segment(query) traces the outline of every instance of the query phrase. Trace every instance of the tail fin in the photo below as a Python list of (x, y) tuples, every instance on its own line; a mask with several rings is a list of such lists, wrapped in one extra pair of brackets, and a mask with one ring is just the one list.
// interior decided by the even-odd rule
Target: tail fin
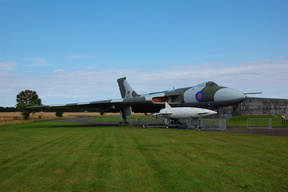
[(126, 79), (126, 77), (121, 78), (117, 79), (117, 80), (119, 87), (122, 98), (127, 98), (141, 96), (139, 95), (138, 95), (128, 82)]
[(172, 108), (166, 101), (165, 104), (165, 109), (171, 109)]

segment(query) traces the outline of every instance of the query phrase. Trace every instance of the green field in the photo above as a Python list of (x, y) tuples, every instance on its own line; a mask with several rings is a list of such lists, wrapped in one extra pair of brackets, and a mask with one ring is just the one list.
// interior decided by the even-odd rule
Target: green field
[(31, 123), (5, 126), (0, 127), (0, 191), (81, 191), (188, 191), (288, 191), (288, 137), (283, 137), (222, 133), (173, 129), (122, 127), (96, 127), (86, 125), (49, 121), (40, 121)]

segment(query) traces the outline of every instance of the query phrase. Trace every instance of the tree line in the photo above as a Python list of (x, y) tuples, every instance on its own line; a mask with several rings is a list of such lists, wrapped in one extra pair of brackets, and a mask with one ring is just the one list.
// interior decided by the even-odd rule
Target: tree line
[(0, 106), (0, 112), (17, 112), (17, 109), (14, 107), (4, 107)]
[[(88, 108), (66, 108), (62, 110), (65, 112), (86, 112), (84, 111), (91, 112), (100, 112), (95, 109), (93, 108), (86, 109)], [(15, 108), (17, 107), (4, 107), (0, 106), (0, 112), (21, 112)], [(40, 111), (47, 112), (56, 112), (56, 109), (51, 108), (47, 108)]]
[[(31, 113), (34, 114), (37, 110), (34, 108), (30, 108), (28, 107), (35, 106), (40, 106), (42, 105), (42, 101), (39, 97), (36, 91), (29, 90), (25, 90), (16, 95), (16, 103), (17, 101), (16, 107), (7, 107), (5, 108), (0, 106), (0, 112), (15, 112), (20, 111), (23, 118), (24, 119), (29, 119)], [(48, 112), (55, 112), (55, 115), (61, 118), (64, 112), (82, 112), (86, 111), (93, 112), (97, 112), (96, 109), (90, 108), (89, 109), (85, 108), (40, 108), (38, 111)]]

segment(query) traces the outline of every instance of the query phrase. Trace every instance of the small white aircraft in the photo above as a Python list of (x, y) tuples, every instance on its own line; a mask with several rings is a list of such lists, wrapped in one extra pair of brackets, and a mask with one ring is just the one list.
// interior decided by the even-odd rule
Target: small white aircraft
[(179, 120), (180, 119), (186, 119), (187, 121), (187, 127), (190, 129), (194, 121), (194, 126), (198, 129), (201, 124), (199, 118), (204, 118), (202, 117), (213, 115), (218, 113), (214, 111), (207, 109), (192, 107), (176, 107), (172, 108), (166, 101), (165, 104), (165, 108), (162, 109), (158, 112), (160, 113), (154, 113), (152, 116), (157, 119), (160, 118), (160, 119), (164, 119), (164, 121), (166, 125), (167, 126), (171, 125), (172, 120), (174, 122)]

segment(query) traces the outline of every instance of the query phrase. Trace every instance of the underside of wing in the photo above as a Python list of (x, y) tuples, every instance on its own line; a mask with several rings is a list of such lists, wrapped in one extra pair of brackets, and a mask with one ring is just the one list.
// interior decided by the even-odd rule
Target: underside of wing
[(64, 109), (68, 108), (89, 109), (93, 108), (93, 109), (97, 111), (112, 112), (118, 112), (124, 108), (131, 107), (133, 112), (139, 113), (153, 112), (157, 112), (164, 107), (164, 103), (168, 101), (169, 103), (180, 104), (182, 101), (181, 92), (178, 90), (173, 90), (173, 91), (145, 94), (147, 95), (141, 95), (133, 97), (114, 99), (87, 102), (71, 103), (64, 104), (48, 105), (35, 106), (29, 107), (40, 110), (47, 108), (55, 108), (53, 109), (62, 108)]
[(86, 102), (74, 103), (60, 104), (44, 105), (32, 106), (27, 108), (108, 108), (112, 106), (111, 100), (104, 100), (102, 101), (96, 101)]
[(87, 102), (71, 103), (64, 104), (46, 105), (42, 105), (27, 107), (40, 110), (44, 110), (48, 108), (55, 109), (59, 108), (63, 109), (63, 110), (72, 108), (85, 109), (90, 109), (92, 108), (97, 111), (112, 112), (118, 112), (122, 109), (126, 107), (132, 107), (133, 112), (155, 112), (160, 110), (159, 108), (163, 107), (163, 105), (160, 105), (160, 107), (155, 106), (151, 101), (147, 101), (144, 96), (142, 96), (138, 97), (124, 98), (108, 100), (94, 101)]

